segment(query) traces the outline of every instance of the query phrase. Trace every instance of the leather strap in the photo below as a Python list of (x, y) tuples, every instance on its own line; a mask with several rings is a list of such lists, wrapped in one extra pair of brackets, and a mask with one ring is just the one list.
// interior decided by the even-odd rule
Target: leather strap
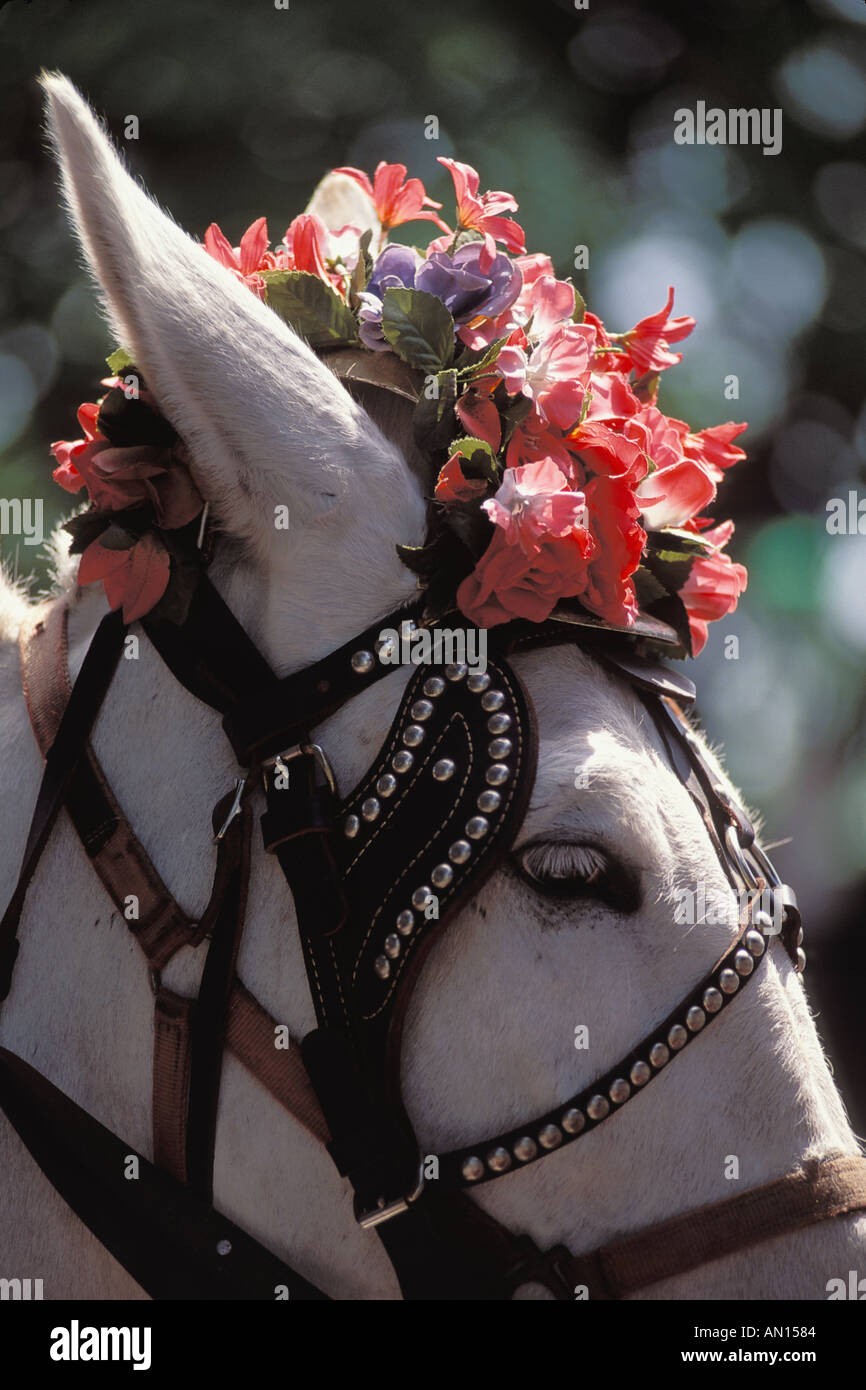
[[(88, 739), (67, 790), (65, 804), (82, 843), (101, 880), (153, 969), (161, 969), (181, 946), (195, 943), (201, 938), (195, 924), (170, 893), (126, 817), (111, 788)], [(19, 643), (24, 691), (30, 720), (44, 759), (53, 744), (71, 692), (67, 654), (68, 607), (64, 599), (54, 599), (29, 612), (22, 626)], [(127, 919), (124, 908), (129, 895), (138, 899), (138, 919)]]
[(119, 611), (105, 617), (97, 628), (59, 723), (56, 735), (48, 754), (16, 885), (0, 925), (0, 1001), (7, 997), (19, 948), (17, 933), (26, 894), (81, 758), (82, 751), (111, 681), (121, 650), (125, 629)]
[(194, 1002), (161, 986), (155, 995), (152, 1100), (152, 1124), (154, 1163), (168, 1172), (181, 1183), (187, 1183), (187, 1129), (189, 1093), (191, 1018)]
[(622, 1299), (637, 1291), (749, 1247), (835, 1217), (866, 1209), (866, 1158), (859, 1156), (833, 1156), (806, 1161), (802, 1168), (760, 1186), (656, 1224), (585, 1255), (571, 1256), (560, 1262), (560, 1273), (567, 1288), (585, 1284), (592, 1299)]
[(315, 1138), (324, 1145), (330, 1141), (330, 1133), (304, 1064), (298, 1043), (283, 1030), (278, 1034), (279, 1024), (241, 983), (236, 980), (230, 998), (226, 1046), (279, 1104)]

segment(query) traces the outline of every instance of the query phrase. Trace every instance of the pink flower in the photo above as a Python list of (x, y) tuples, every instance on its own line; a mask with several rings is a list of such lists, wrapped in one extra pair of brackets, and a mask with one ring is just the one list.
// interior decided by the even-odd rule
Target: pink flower
[(646, 525), (656, 530), (668, 527), (681, 527), (713, 501), (716, 494), (715, 483), (699, 464), (690, 459), (682, 458), (677, 462), (654, 472), (641, 481), (635, 490)]
[(233, 273), (235, 277), (248, 286), (259, 299), (264, 299), (265, 284), (258, 271), (273, 268), (274, 258), (268, 250), (267, 220), (263, 217), (256, 220), (243, 235), (239, 248), (233, 248), (216, 223), (210, 225), (205, 234), (204, 246), (207, 253)]
[(663, 310), (638, 322), (634, 328), (619, 339), (626, 350), (626, 361), (641, 375), (648, 372), (657, 373), (679, 362), (682, 355), (669, 352), (669, 343), (679, 341), (687, 336), (695, 326), (694, 318), (686, 316), (675, 319), (667, 318), (673, 306), (674, 288), (669, 286), (667, 302)]
[(745, 591), (748, 577), (745, 567), (732, 561), (720, 552), (733, 532), (733, 523), (728, 522), (704, 533), (703, 539), (716, 547), (714, 553), (706, 557), (699, 557), (692, 564), (687, 580), (678, 593), (688, 612), (693, 654), (697, 655), (706, 643), (708, 632), (708, 622), (717, 620), (736, 609), (739, 596)]
[(579, 417), (590, 375), (591, 356), (595, 338), (594, 328), (586, 325), (567, 324), (558, 326), (528, 354), (522, 347), (507, 345), (500, 352), (495, 366), (505, 381), (507, 391), (512, 395), (522, 393), (534, 401), (540, 415), (549, 423), (562, 430), (570, 429)]
[(449, 227), (431, 209), (439, 209), (442, 205), (428, 198), (420, 178), (406, 179), (407, 169), (405, 165), (380, 162), (375, 171), (372, 185), (367, 174), (356, 168), (342, 167), (333, 171), (348, 176), (361, 186), (374, 203), (377, 215), (384, 231), (402, 224), (417, 220), (428, 220), (433, 222), (445, 232), (451, 235)]
[(558, 466), (566, 478), (572, 475), (573, 463), (561, 439), (552, 432), (535, 410), (529, 416), (516, 427), (509, 441), (506, 454), (506, 460), (508, 467), (513, 469), (525, 464), (538, 461), (546, 457), (552, 459)]
[(478, 197), (479, 175), (471, 166), (443, 157), (438, 157), (438, 162), (448, 169), (454, 182), (457, 204), (458, 228), (464, 230), (474, 229), (483, 235), (485, 243), (485, 253), (480, 263), (481, 271), (487, 271), (495, 258), (495, 242), (499, 242), (509, 251), (516, 254), (526, 253), (523, 229), (513, 220), (500, 216), (503, 212), (517, 210), (518, 204), (510, 194), (493, 190)]
[(535, 622), (545, 621), (561, 598), (581, 595), (587, 581), (587, 561), (594, 549), (589, 533), (578, 526), (562, 538), (549, 538), (528, 558), (517, 545), (509, 545), (504, 532), (497, 528), (487, 549), (472, 572), (460, 585), (457, 592), (457, 604), (461, 611), (480, 627), (492, 627), (518, 617)]
[(495, 497), (481, 504), (494, 524), (503, 529), (507, 544), (519, 546), (527, 557), (536, 553), (543, 542), (550, 538), (562, 538), (584, 522), (585, 499), (581, 493), (569, 490), (567, 480), (558, 465), (549, 457), (514, 469), (506, 468), (501, 485)]
[(604, 421), (587, 419), (568, 435), (566, 443), (571, 454), (575, 456), (582, 468), (587, 468), (594, 473), (623, 478), (632, 488), (645, 476), (647, 464), (645, 456), (640, 446)]
[(746, 452), (731, 442), (748, 428), (748, 424), (728, 422), (696, 433), (687, 433), (683, 446), (683, 451), (686, 456), (700, 463), (712, 478), (717, 482), (722, 480), (724, 469), (732, 466), (746, 457)]

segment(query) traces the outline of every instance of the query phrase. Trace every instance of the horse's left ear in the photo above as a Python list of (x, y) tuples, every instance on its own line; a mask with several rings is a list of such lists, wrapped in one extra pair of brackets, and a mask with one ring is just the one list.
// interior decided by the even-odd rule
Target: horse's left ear
[(90, 267), (96, 277), (115, 337), (139, 365), (163, 412), (189, 446), (196, 483), (227, 532), (266, 545), (275, 503), (288, 502), (296, 520), (313, 522), (326, 512), (338, 517), (341, 506), (362, 530), (366, 513), (379, 506), (402, 530), (420, 508), (420, 498), (401, 457), (308, 346), (240, 281), (196, 244), (152, 201), (127, 172), (89, 107), (65, 77), (43, 74), (51, 136), (58, 156), (67, 203)]

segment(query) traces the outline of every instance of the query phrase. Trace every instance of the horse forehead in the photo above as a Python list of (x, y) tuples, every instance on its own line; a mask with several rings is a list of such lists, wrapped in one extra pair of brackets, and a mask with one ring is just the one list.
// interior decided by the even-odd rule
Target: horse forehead
[(590, 655), (578, 647), (560, 646), (523, 654), (514, 658), (513, 664), (531, 697), (536, 716), (542, 760), (557, 749), (570, 749), (578, 744), (585, 753), (595, 748), (602, 756), (604, 750), (640, 751), (645, 745), (644, 719), (631, 688), (602, 669)]

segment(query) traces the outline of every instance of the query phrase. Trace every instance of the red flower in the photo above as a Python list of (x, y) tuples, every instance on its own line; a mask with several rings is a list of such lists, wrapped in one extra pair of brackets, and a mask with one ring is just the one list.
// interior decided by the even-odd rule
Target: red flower
[(622, 479), (600, 476), (590, 480), (584, 487), (589, 517), (589, 528), (596, 545), (595, 555), (590, 564), (588, 584), (582, 600), (585, 606), (616, 626), (630, 626), (639, 613), (631, 576), (639, 565), (647, 535), (639, 523), (640, 511), (630, 488)]
[(110, 549), (102, 546), (100, 539), (93, 541), (82, 553), (77, 580), (82, 586), (102, 579), (109, 605), (112, 610), (122, 607), (124, 622), (129, 623), (149, 612), (164, 594), (170, 575), (170, 560), (165, 546), (158, 535), (148, 532), (127, 549)]
[(216, 223), (210, 225), (205, 234), (204, 246), (209, 255), (227, 268), (260, 298), (264, 300), (265, 284), (258, 271), (273, 268), (274, 258), (268, 250), (267, 220), (263, 217), (256, 220), (243, 235), (239, 248), (233, 248)]
[(487, 442), (495, 453), (499, 450), (501, 439), (501, 422), (498, 410), (488, 394), (474, 386), (469, 388), (457, 402), (455, 408), (457, 416), (469, 435)]
[(375, 171), (372, 186), (367, 173), (352, 167), (341, 167), (332, 172), (349, 176), (365, 191), (374, 203), (379, 220), (384, 231), (402, 224), (417, 220), (428, 220), (433, 222), (444, 232), (450, 234), (450, 228), (432, 210), (442, 206), (428, 197), (420, 178), (406, 179), (407, 169), (405, 165), (380, 162)]
[(464, 230), (473, 229), (481, 233), (485, 242), (485, 253), (479, 262), (482, 272), (488, 270), (496, 255), (495, 242), (499, 242), (514, 254), (525, 254), (525, 240), (522, 228), (513, 220), (500, 216), (503, 212), (517, 210), (518, 206), (512, 195), (499, 191), (490, 191), (478, 197), (479, 176), (473, 167), (445, 157), (438, 157), (438, 162), (448, 169), (454, 182), (457, 204), (458, 228)]
[(731, 442), (749, 427), (746, 423), (726, 423), (694, 433), (687, 434), (683, 444), (683, 453), (702, 465), (715, 482), (721, 481), (724, 469), (732, 466), (746, 457), (746, 452)]
[(748, 576), (746, 568), (741, 564), (733, 562), (721, 552), (733, 532), (733, 522), (728, 522), (702, 534), (703, 539), (716, 547), (714, 553), (705, 557), (698, 557), (692, 564), (687, 580), (678, 593), (688, 612), (693, 654), (698, 655), (707, 641), (708, 622), (717, 620), (736, 609), (739, 596), (746, 588)]
[(593, 543), (585, 528), (577, 527), (565, 537), (547, 539), (532, 556), (527, 556), (519, 545), (509, 545), (505, 532), (497, 526), (489, 546), (472, 573), (461, 584), (457, 592), (457, 604), (461, 611), (480, 627), (492, 627), (517, 617), (539, 622), (546, 620), (560, 599), (582, 594), (587, 581), (587, 559), (593, 552)]
[(695, 319), (687, 315), (674, 320), (667, 318), (673, 306), (674, 288), (669, 287), (667, 302), (663, 310), (642, 320), (631, 330), (620, 338), (620, 342), (626, 349), (625, 361), (641, 375), (648, 372), (657, 373), (679, 362), (682, 355), (669, 352), (669, 343), (679, 341), (687, 336), (695, 326)]
[(487, 484), (481, 479), (465, 478), (461, 464), (462, 456), (459, 452), (452, 455), (440, 471), (434, 491), (435, 500), (445, 503), (470, 501), (486, 492)]

